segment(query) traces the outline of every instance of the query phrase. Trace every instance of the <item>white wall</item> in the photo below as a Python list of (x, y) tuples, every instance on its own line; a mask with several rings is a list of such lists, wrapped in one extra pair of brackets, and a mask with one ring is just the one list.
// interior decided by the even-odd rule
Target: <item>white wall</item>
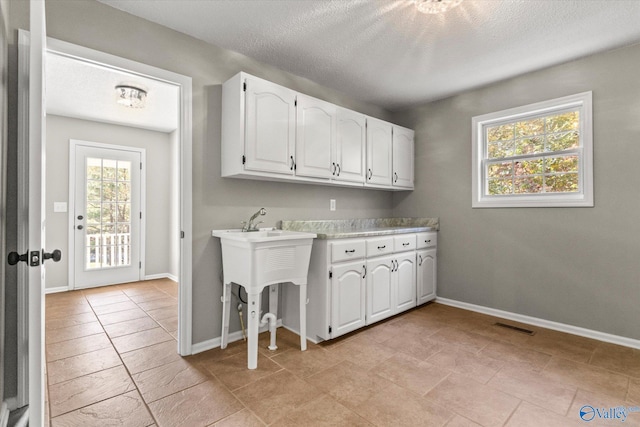
[(72, 255), (68, 243), (68, 213), (54, 213), (53, 202), (68, 202), (69, 180), (69, 140), (71, 139), (142, 148), (146, 149), (146, 254), (145, 259), (146, 275), (169, 274), (177, 277), (178, 254), (175, 247), (175, 231), (174, 208), (171, 204), (175, 199), (172, 190), (175, 186), (172, 173), (174, 167), (171, 135), (159, 132), (57, 116), (47, 115), (47, 186), (46, 190), (47, 224), (47, 247), (60, 249), (64, 252), (62, 262), (47, 264), (46, 289), (68, 286), (68, 257)]

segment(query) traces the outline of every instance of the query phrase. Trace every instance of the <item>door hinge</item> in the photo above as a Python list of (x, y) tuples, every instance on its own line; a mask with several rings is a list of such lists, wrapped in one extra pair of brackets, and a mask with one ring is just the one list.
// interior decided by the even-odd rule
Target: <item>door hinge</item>
[(332, 328), (333, 327), (329, 326), (328, 331), (330, 334), (332, 332)]
[(297, 97), (294, 101), (294, 106), (298, 107), (297, 106)]
[(329, 271), (329, 278), (332, 278), (333, 277), (332, 272), (333, 271)]
[(244, 154), (242, 157), (242, 164), (244, 165), (246, 162), (246, 158)]
[(141, 260), (139, 263), (139, 269), (141, 269), (142, 265)]
[(140, 164), (140, 170), (142, 170), (143, 166), (141, 161)]
[(247, 83), (245, 81), (243, 84), (243, 91), (247, 92), (246, 91), (247, 87)]
[(140, 219), (142, 219), (142, 212), (140, 212)]
[(184, 240), (185, 236), (185, 232), (183, 231), (181, 231), (181, 238), (183, 238)]

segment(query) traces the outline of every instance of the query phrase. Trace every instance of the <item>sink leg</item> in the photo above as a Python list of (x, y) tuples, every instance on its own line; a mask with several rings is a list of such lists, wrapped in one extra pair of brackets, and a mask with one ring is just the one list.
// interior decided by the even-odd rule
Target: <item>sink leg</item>
[(258, 343), (258, 331), (260, 319), (260, 299), (261, 291), (255, 294), (251, 293), (248, 294), (248, 338), (247, 336), (248, 344), (248, 369), (257, 369)]
[(277, 320), (278, 313), (277, 311), (278, 309), (278, 300), (279, 290), (280, 284), (274, 284), (269, 287), (269, 312), (274, 314)]
[(305, 351), (307, 349), (306, 332), (306, 320), (307, 322), (306, 314), (307, 292), (307, 283), (299, 285), (300, 302), (299, 300), (300, 308), (300, 331), (301, 351)]
[(223, 309), (222, 321), (221, 342), (221, 349), (226, 349), (228, 341), (229, 325), (230, 310), (231, 296), (231, 283), (227, 283), (223, 285), (223, 293), (222, 297)]

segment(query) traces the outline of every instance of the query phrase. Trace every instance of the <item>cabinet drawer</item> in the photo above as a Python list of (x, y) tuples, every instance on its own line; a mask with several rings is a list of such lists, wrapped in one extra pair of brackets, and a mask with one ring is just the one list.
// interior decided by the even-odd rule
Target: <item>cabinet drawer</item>
[(373, 238), (367, 239), (366, 244), (366, 256), (371, 257), (392, 253), (394, 250), (394, 242), (393, 237), (383, 237), (379, 238)]
[(416, 249), (416, 234), (406, 234), (404, 235), (394, 236), (394, 251), (397, 252), (412, 250)]
[(420, 249), (437, 246), (437, 232), (426, 232), (417, 234), (417, 248)]
[(337, 242), (332, 243), (331, 255), (332, 262), (337, 262), (354, 259), (361, 259), (365, 257), (365, 240), (349, 240), (351, 241)]

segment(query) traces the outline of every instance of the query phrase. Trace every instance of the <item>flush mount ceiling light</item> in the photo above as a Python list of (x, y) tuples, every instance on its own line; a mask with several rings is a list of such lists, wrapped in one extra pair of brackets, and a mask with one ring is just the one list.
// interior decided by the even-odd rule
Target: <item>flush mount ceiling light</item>
[(116, 89), (117, 103), (128, 107), (135, 108), (144, 108), (147, 95), (146, 91), (140, 88), (132, 86), (126, 85), (119, 85), (114, 88)]
[(423, 13), (428, 14), (436, 14), (443, 13), (459, 5), (463, 0), (412, 0), (415, 4), (418, 10)]

